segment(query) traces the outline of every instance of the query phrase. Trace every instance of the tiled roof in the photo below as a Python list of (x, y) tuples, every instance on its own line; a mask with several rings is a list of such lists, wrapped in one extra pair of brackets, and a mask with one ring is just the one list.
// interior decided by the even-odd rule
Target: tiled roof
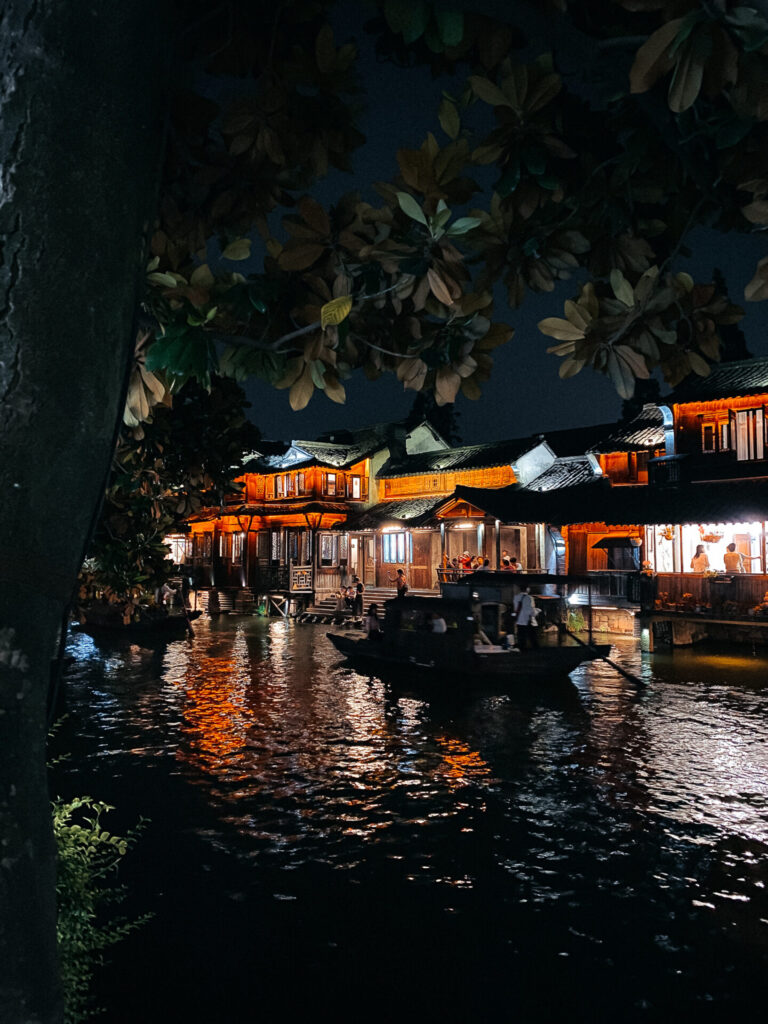
[(757, 358), (713, 365), (710, 374), (706, 377), (691, 375), (676, 388), (666, 400), (670, 404), (724, 398), (733, 398), (768, 391), (768, 357)]
[(390, 459), (379, 469), (378, 477), (399, 477), (443, 472), (509, 466), (521, 456), (542, 442), (537, 438), (525, 438), (474, 445), (468, 445), (440, 451), (410, 455), (405, 459), (395, 462)]
[(597, 466), (597, 473), (593, 461), (586, 455), (564, 458), (557, 458), (551, 466), (527, 485), (526, 489), (536, 491), (548, 491), (554, 489), (565, 488), (588, 482), (601, 475)]
[(545, 522), (558, 526), (592, 522), (604, 522), (611, 525), (704, 523), (761, 521), (768, 518), (768, 481), (731, 481), (719, 483), (685, 484), (667, 488), (647, 486), (611, 486), (607, 479), (596, 478), (593, 483), (580, 484), (565, 489), (535, 492), (514, 486), (495, 490), (458, 487), (454, 495), (468, 501), (505, 523)]
[(599, 453), (622, 451), (646, 450), (663, 447), (664, 443), (664, 431), (662, 414), (657, 405), (646, 404), (638, 415), (628, 422), (615, 427), (606, 437), (584, 450)]
[(254, 473), (272, 473), (300, 466), (320, 465), (335, 468), (345, 468), (371, 455), (381, 447), (381, 442), (373, 440), (368, 444), (362, 445), (338, 444), (300, 440), (295, 440), (289, 444), (282, 442), (269, 442), (269, 449), (265, 446), (259, 451), (244, 460), (244, 471)]
[(412, 528), (422, 525), (429, 520), (434, 510), (446, 501), (445, 496), (427, 498), (417, 498), (382, 502), (358, 513), (351, 513), (344, 525), (345, 530), (355, 530), (375, 529), (387, 523)]

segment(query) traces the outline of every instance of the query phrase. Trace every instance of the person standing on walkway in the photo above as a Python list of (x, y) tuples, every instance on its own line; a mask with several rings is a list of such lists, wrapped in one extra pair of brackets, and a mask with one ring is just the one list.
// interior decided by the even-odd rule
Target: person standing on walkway
[(404, 598), (409, 590), (406, 576), (404, 571), (402, 568), (398, 568), (395, 577), (388, 577), (390, 582), (394, 582), (396, 587), (396, 598)]
[(363, 603), (364, 585), (360, 580), (358, 576), (353, 576), (353, 586), (354, 594), (352, 608), (353, 616), (362, 617), (363, 613)]
[(521, 649), (538, 648), (538, 638), (536, 632), (536, 606), (527, 586), (514, 599), (514, 610), (516, 614), (516, 624), (518, 645)]

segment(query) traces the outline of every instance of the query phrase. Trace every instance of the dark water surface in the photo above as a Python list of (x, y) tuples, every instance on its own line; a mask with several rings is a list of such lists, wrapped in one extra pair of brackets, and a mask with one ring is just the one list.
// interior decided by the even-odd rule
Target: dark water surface
[(196, 625), (197, 638), (152, 648), (104, 646), (81, 634), (72, 638), (64, 699), (69, 716), (55, 742), (73, 756), (54, 769), (53, 790), (66, 796), (84, 793), (117, 805), (106, 825), (119, 832), (143, 814), (152, 821), (121, 873), (130, 890), (129, 912), (154, 911), (153, 921), (114, 950), (98, 995), (110, 1022), (254, 1022), (297, 1019), (462, 1021), (633, 1021), (765, 1019), (768, 994), (768, 677), (765, 660), (694, 652), (644, 658), (627, 643), (614, 656), (648, 682), (640, 693), (602, 662), (578, 670), (569, 684), (524, 692), (436, 693), (409, 682), (366, 677), (340, 664), (321, 627), (234, 618)]

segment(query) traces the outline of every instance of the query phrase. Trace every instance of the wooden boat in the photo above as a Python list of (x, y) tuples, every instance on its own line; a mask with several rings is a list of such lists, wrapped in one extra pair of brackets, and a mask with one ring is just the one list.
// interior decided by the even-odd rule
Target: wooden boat
[(186, 616), (182, 609), (167, 610), (158, 608), (147, 609), (138, 621), (124, 624), (121, 610), (117, 605), (94, 604), (81, 610), (82, 620), (78, 627), (85, 632), (110, 633), (127, 637), (154, 637), (174, 639), (184, 636), (188, 631), (189, 623), (201, 616), (202, 612), (187, 610)]
[[(386, 602), (382, 636), (378, 640), (350, 632), (326, 634), (336, 649), (350, 659), (372, 665), (400, 666), (441, 675), (458, 676), (473, 680), (515, 678), (562, 678), (584, 662), (604, 657), (610, 652), (610, 645), (575, 645), (543, 642), (537, 649), (521, 650), (507, 646), (502, 631), (502, 619), (506, 606), (498, 602), (425, 597), (407, 597)], [(444, 619), (448, 628), (445, 633), (433, 633), (430, 628), (432, 617), (438, 615)], [(481, 636), (491, 643), (481, 642)]]

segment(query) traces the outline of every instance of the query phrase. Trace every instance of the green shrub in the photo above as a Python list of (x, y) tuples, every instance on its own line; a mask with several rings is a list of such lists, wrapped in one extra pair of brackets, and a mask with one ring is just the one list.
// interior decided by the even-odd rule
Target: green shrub
[(91, 984), (94, 972), (104, 961), (104, 951), (147, 921), (151, 914), (132, 921), (110, 913), (110, 908), (124, 900), (124, 888), (113, 884), (120, 861), (135, 841), (144, 824), (143, 820), (124, 837), (113, 836), (101, 826), (101, 816), (114, 808), (86, 797), (80, 797), (70, 801), (54, 800), (53, 805), (53, 824), (58, 853), (57, 896), (58, 915), (57, 934), (65, 1012), (65, 1024), (78, 1024), (100, 1012), (92, 1006)]
[(568, 619), (567, 628), (572, 632), (580, 632), (585, 630), (586, 626), (585, 620), (583, 614), (580, 609), (570, 609), (568, 613)]

